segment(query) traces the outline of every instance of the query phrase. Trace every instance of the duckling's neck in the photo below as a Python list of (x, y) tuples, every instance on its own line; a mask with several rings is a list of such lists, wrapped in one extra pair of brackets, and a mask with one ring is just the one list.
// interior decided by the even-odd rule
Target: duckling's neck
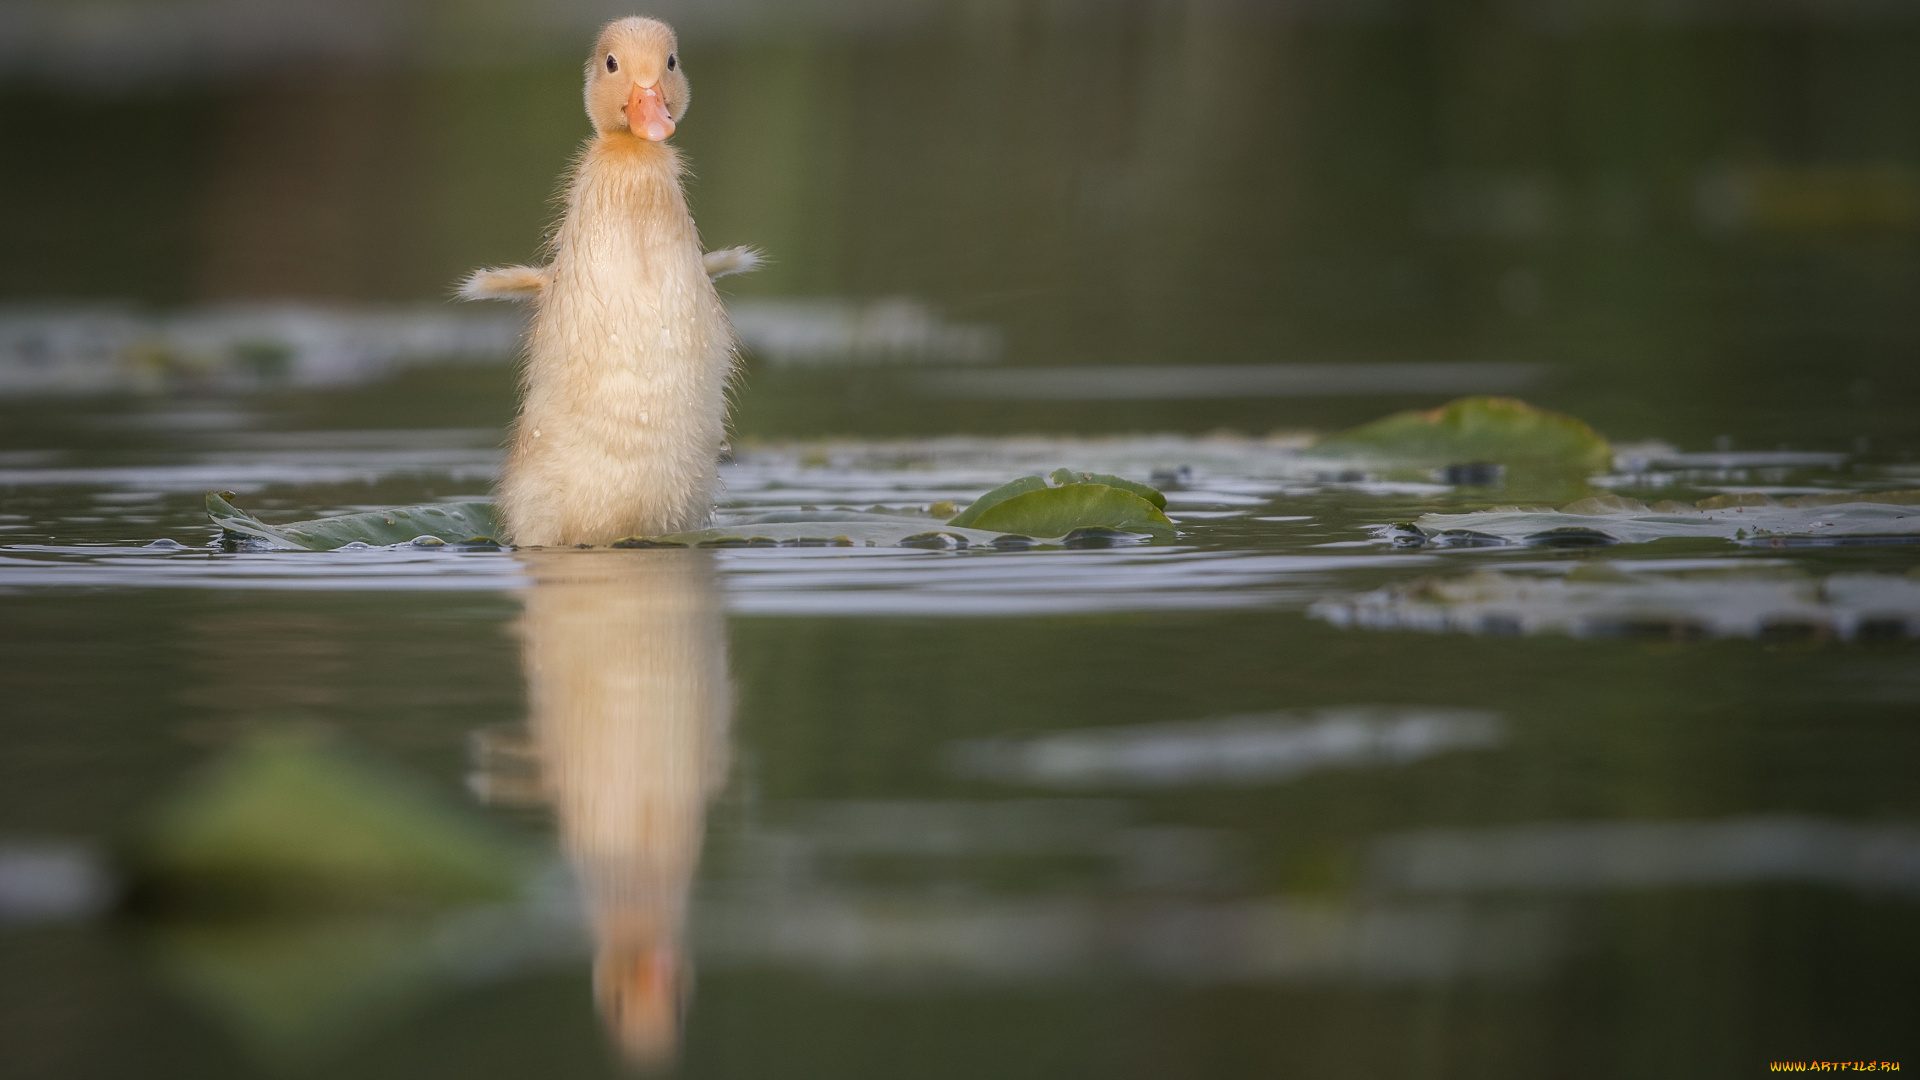
[(676, 148), (665, 141), (651, 141), (623, 131), (599, 133), (589, 144), (588, 155), (610, 161), (617, 161), (629, 167), (648, 169), (661, 169), (676, 182), (682, 169), (682, 162)]
[(651, 142), (622, 131), (602, 134), (587, 146), (576, 175), (574, 213), (591, 218), (608, 215), (647, 227), (654, 240), (685, 240), (694, 238), (694, 228), (680, 184), (684, 166), (676, 149), (662, 142)]

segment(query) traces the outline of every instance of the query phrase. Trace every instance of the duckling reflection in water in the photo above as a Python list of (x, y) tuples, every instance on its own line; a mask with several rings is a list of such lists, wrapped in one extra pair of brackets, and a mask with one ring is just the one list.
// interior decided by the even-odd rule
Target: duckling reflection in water
[(665, 1065), (674, 1057), (692, 970), (681, 946), (690, 890), (700, 854), (707, 802), (723, 785), (728, 768), (731, 701), (723, 618), (709, 560), (701, 551), (520, 552), (534, 580), (520, 625), (530, 708), (530, 748), (539, 765), (539, 791), (554, 810), (562, 852), (575, 870), (595, 940), (594, 989), (600, 1012), (627, 1059), (638, 1065)]

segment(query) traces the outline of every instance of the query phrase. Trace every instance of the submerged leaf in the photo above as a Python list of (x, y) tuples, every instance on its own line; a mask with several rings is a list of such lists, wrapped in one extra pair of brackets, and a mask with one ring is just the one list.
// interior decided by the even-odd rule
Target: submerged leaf
[(225, 493), (207, 493), (206, 510), (228, 539), (264, 541), (279, 547), (309, 550), (332, 550), (355, 542), (378, 546), (408, 543), (424, 536), (455, 543), (491, 542), (498, 532), (494, 516), (494, 503), (487, 501), (434, 504), (308, 520), (275, 526), (266, 524), (234, 506)]
[(1612, 452), (1608, 442), (1579, 419), (1538, 409), (1516, 399), (1493, 397), (1461, 398), (1434, 410), (1402, 412), (1326, 438), (1312, 448), (1315, 454), (1361, 457), (1411, 465), (1436, 466), (1483, 463), (1585, 473), (1603, 471), (1611, 465)]
[(135, 853), (144, 891), (167, 905), (243, 912), (412, 908), (504, 899), (516, 894), (526, 865), (518, 848), (403, 774), (300, 733), (280, 732), (257, 736), (234, 752), (166, 808)]

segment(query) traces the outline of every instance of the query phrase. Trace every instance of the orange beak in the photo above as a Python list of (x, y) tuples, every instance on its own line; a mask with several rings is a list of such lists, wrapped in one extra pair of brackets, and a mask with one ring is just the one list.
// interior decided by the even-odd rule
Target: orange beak
[(632, 87), (627, 103), (622, 110), (633, 133), (650, 141), (663, 141), (674, 133), (675, 125), (665, 100), (656, 86), (642, 87), (636, 84)]

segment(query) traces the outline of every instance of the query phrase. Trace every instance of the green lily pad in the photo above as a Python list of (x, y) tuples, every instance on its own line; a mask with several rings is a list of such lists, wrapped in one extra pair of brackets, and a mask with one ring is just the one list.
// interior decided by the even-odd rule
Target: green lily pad
[(1027, 493), (1048, 490), (1047, 481), (1040, 476), (1025, 476), (1006, 483), (987, 492), (949, 520), (948, 524), (960, 527), (970, 527), (986, 511), (1009, 499)]
[(275, 526), (267, 524), (231, 504), (230, 493), (209, 493), (206, 497), (207, 512), (226, 538), (262, 541), (281, 547), (308, 550), (331, 550), (356, 542), (379, 546), (405, 543), (424, 537), (455, 543), (491, 542), (498, 533), (492, 501), (479, 501), (426, 505), (316, 519)]
[(1133, 481), (1111, 474), (1085, 472), (1077, 473), (1062, 467), (1050, 475), (1050, 480), (1057, 485), (1084, 483), (1103, 484), (1133, 493), (1150, 502), (1157, 508), (1164, 511), (1166, 504), (1165, 495), (1149, 485)]
[(949, 526), (989, 530), (1000, 533), (1042, 538), (1062, 537), (1078, 529), (1098, 528), (1145, 534), (1157, 538), (1173, 538), (1176, 529), (1162, 511), (1166, 497), (1151, 487), (1106, 474), (1078, 473), (1062, 468), (1051, 474), (1055, 487), (1039, 476), (1021, 477), (984, 494), (948, 522)]
[(1440, 466), (1484, 462), (1546, 470), (1591, 473), (1609, 469), (1613, 453), (1607, 441), (1577, 418), (1549, 412), (1510, 398), (1474, 397), (1459, 399), (1433, 410), (1402, 412), (1326, 438), (1312, 448), (1316, 455), (1359, 457), (1415, 466)]
[(1035, 537), (1060, 537), (1079, 528), (1100, 527), (1143, 533), (1162, 538), (1173, 538), (1176, 529), (1160, 509), (1136, 494), (1103, 484), (1078, 483), (1017, 494), (1002, 500), (971, 520), (972, 527)]
[(293, 911), (410, 910), (509, 899), (517, 894), (528, 864), (520, 848), (402, 773), (299, 732), (280, 731), (259, 735), (233, 752), (162, 811), (133, 853), (142, 892), (168, 908), (256, 914)]

